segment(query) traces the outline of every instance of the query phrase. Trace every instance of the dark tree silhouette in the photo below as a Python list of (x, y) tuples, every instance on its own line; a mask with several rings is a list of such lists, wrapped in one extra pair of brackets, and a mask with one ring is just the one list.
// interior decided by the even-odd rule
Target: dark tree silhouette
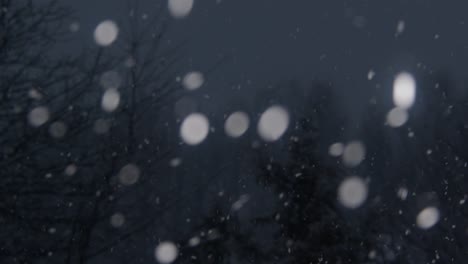
[[(387, 110), (373, 106), (365, 119), (364, 126), (369, 158), (371, 158), (373, 166), (368, 168), (368, 172), (377, 184), (371, 184), (370, 188), (376, 194), (370, 205), (368, 215), (363, 223), (368, 227), (362, 236), (367, 240), (370, 249), (375, 249), (375, 262), (395, 261), (399, 263), (422, 263), (434, 260), (458, 263), (466, 259), (466, 247), (462, 237), (466, 235), (466, 225), (460, 223), (459, 219), (466, 218), (466, 209), (463, 205), (466, 198), (466, 181), (462, 176), (467, 167), (466, 144), (465, 130), (462, 117), (467, 110), (465, 98), (458, 98), (451, 93), (456, 93), (456, 88), (446, 73), (438, 72), (430, 76), (422, 74), (418, 81), (418, 91), (417, 102), (409, 114), (409, 120), (403, 127), (391, 128), (384, 124)], [(416, 226), (417, 213), (429, 206), (436, 206), (440, 212), (440, 221), (428, 231)], [(402, 190), (406, 195), (401, 195)]]
[[(318, 154), (320, 138), (319, 127), (326, 122), (325, 115), (330, 102), (327, 90), (328, 85), (316, 85), (320, 95), (314, 100), (311, 95), (306, 95), (306, 105), (292, 105), (289, 110), (298, 121), (291, 124), (290, 132), (283, 136), (281, 145), (286, 149), (278, 151), (265, 144), (259, 144), (245, 153), (258, 168), (253, 175), (260, 184), (270, 193), (269, 200), (273, 205), (272, 209), (241, 209), (233, 212), (231, 207), (218, 207), (212, 214), (208, 215), (202, 227), (195, 230), (216, 230), (219, 237), (210, 241), (201, 240), (195, 247), (182, 247), (182, 254), (189, 261), (196, 263), (210, 261), (226, 263), (241, 261), (256, 263), (321, 263), (351, 263), (363, 259), (362, 254), (355, 252), (363, 247), (358, 237), (346, 220), (336, 201), (336, 189), (339, 182), (344, 175), (340, 168), (335, 168)], [(247, 215), (242, 216), (238, 214), (243, 210), (247, 210)]]
[[(330, 166), (319, 152), (320, 134), (319, 128), (326, 123), (325, 116), (329, 102), (329, 95), (323, 93), (301, 111), (297, 111), (298, 121), (291, 126), (292, 130), (287, 136), (289, 137), (286, 144), (288, 154), (286, 158), (273, 158), (269, 151), (259, 155), (260, 159), (258, 178), (267, 188), (271, 189), (277, 198), (276, 207), (273, 214), (261, 219), (277, 226), (274, 235), (274, 245), (271, 254), (278, 262), (291, 263), (312, 263), (316, 262), (333, 263), (353, 263), (361, 259), (357, 253), (361, 246), (350, 226), (344, 217), (336, 201), (336, 189), (340, 180), (345, 176), (341, 168)], [(320, 90), (321, 85), (314, 88)]]
[[(0, 15), (1, 31), (0, 36), (1, 104), (0, 138), (3, 147), (0, 163), (3, 168), (1, 180), (0, 220), (5, 227), (1, 232), (2, 242), (0, 254), (3, 263), (84, 263), (96, 257), (110, 252), (132, 234), (156, 223), (162, 209), (155, 207), (155, 181), (153, 175), (170, 152), (165, 135), (172, 132), (164, 128), (167, 124), (163, 116), (164, 108), (174, 97), (176, 54), (177, 47), (164, 46), (162, 39), (168, 26), (160, 14), (152, 14), (147, 20), (132, 14), (120, 24), (119, 39), (109, 47), (91, 48), (79, 54), (67, 53), (58, 57), (56, 49), (69, 36), (68, 27), (72, 22), (72, 13), (57, 1), (5, 1), (0, 2)], [(109, 114), (101, 108), (102, 96), (110, 89), (116, 89), (121, 99), (113, 99), (120, 106)], [(110, 221), (124, 222), (128, 223), (121, 228), (111, 228)], [(161, 196), (165, 194), (162, 187), (156, 188)], [(144, 212), (146, 217), (124, 217), (131, 215), (136, 216)], [(154, 210), (148, 211), (149, 203)]]
[[(342, 165), (340, 161), (325, 157), (323, 149), (330, 137), (323, 133), (323, 128), (341, 119), (341, 114), (333, 110), (329, 85), (316, 85), (314, 91), (320, 91), (312, 96), (304, 94), (306, 105), (297, 104), (289, 107), (291, 115), (298, 121), (291, 124), (289, 130), (275, 146), (258, 143), (243, 156), (253, 157), (258, 168), (255, 174), (256, 180), (272, 194), (273, 209), (257, 208), (253, 210), (245, 209), (247, 213), (243, 217), (218, 207), (213, 214), (208, 215), (202, 230), (219, 230), (220, 238), (207, 242), (202, 241), (194, 247), (182, 247), (182, 255), (186, 257), (193, 256), (192, 262), (202, 261), (210, 256), (219, 262), (227, 262), (231, 259), (260, 263), (420, 263), (435, 261), (461, 263), (466, 257), (466, 224), (459, 220), (466, 218), (466, 182), (463, 177), (466, 167), (466, 129), (462, 117), (466, 112), (466, 99), (446, 97), (455, 87), (449, 82), (450, 78), (437, 76), (434, 80), (423, 77), (418, 84), (418, 102), (410, 114), (410, 120), (400, 128), (389, 127), (385, 121), (388, 110), (381, 105), (371, 104), (363, 119), (363, 140), (366, 145), (366, 158), (358, 168), (349, 168)], [(337, 202), (337, 189), (344, 177), (356, 174), (369, 179), (369, 195), (365, 204), (357, 209), (346, 209)], [(440, 211), (441, 218), (437, 224), (427, 230), (417, 226), (417, 214), (427, 206), (436, 206)], [(343, 136), (338, 133), (330, 138), (340, 141)], [(298, 88), (293, 83), (288, 92)], [(231, 237), (242, 237), (238, 241)], [(278, 145), (284, 146), (280, 151)]]

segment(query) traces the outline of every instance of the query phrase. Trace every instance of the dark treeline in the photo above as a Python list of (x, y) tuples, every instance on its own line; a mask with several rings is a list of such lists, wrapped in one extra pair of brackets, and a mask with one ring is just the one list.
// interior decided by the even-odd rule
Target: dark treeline
[[(0, 263), (11, 263), (221, 263), (464, 263), (468, 257), (467, 197), (468, 137), (468, 97), (459, 95), (447, 74), (430, 72), (420, 68), (414, 69), (418, 90), (415, 106), (408, 110), (409, 121), (395, 128), (388, 124), (389, 103), (384, 100), (381, 84), (369, 83), (377, 87), (352, 134), (347, 131), (348, 114), (339, 106), (331, 81), (316, 81), (307, 85), (288, 82), (255, 91), (246, 101), (225, 99), (227, 109), (207, 114), (211, 125), (206, 142), (196, 146), (184, 143), (179, 136), (181, 123), (191, 112), (203, 111), (198, 98), (187, 96), (180, 75), (188, 70), (182, 62), (183, 45), (167, 42), (165, 36), (171, 26), (163, 8), (142, 18), (137, 5), (129, 1), (129, 12), (119, 23), (118, 39), (113, 44), (97, 39), (97, 44), (77, 50), (62, 50), (79, 26), (74, 19), (74, 14), (59, 1), (0, 0), (0, 224)], [(282, 105), (289, 112), (289, 123), (286, 131), (278, 140), (266, 141), (259, 138), (256, 125), (262, 111), (273, 105)], [(366, 188), (365, 202), (355, 206), (343, 203), (338, 195), (341, 184), (352, 176), (361, 179)], [(240, 138), (228, 138), (222, 128), (230, 111), (243, 110), (252, 118), (249, 130)], [(365, 158), (350, 167), (340, 155), (329, 155), (331, 144), (357, 141), (365, 146)], [(440, 216), (435, 224), (422, 229), (418, 219), (423, 209), (436, 207)], [(177, 247), (175, 260), (168, 260), (158, 255), (157, 246), (168, 241)]]

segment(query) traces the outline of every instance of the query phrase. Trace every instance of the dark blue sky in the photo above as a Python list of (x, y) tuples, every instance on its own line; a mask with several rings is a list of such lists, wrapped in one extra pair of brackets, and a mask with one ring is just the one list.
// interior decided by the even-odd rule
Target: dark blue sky
[[(468, 18), (466, 14), (468, 3), (461, 1), (374, 1), (238, 0), (195, 0), (194, 8), (188, 17), (178, 20), (171, 18), (167, 10), (167, 1), (141, 0), (142, 12), (151, 15), (162, 4), (166, 16), (173, 21), (171, 31), (168, 37), (176, 43), (184, 39), (189, 40), (186, 50), (187, 57), (182, 60), (181, 69), (208, 71), (221, 56), (229, 56), (229, 60), (207, 78), (207, 83), (201, 93), (208, 93), (219, 102), (237, 95), (242, 98), (270, 84), (293, 79), (307, 83), (315, 79), (333, 80), (336, 97), (351, 116), (351, 122), (359, 120), (360, 113), (373, 96), (381, 97), (376, 90), (376, 85), (380, 85), (380, 89), (389, 90), (395, 74), (400, 71), (407, 70), (416, 74), (430, 74), (434, 71), (443, 70), (451, 72), (461, 92), (465, 81), (465, 73), (468, 68)], [(81, 25), (80, 36), (91, 44), (94, 27), (104, 19), (119, 20), (129, 13), (124, 0), (97, 0), (69, 1), (77, 12)], [(404, 22), (404, 31), (396, 36), (397, 24)], [(371, 82), (366, 76), (371, 68), (377, 74)]]

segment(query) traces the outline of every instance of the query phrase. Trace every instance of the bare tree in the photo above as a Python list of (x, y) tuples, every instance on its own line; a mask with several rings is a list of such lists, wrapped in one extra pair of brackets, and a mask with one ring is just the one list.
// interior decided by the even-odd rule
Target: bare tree
[[(7, 263), (84, 263), (97, 256), (109, 252), (135, 229), (142, 229), (153, 223), (159, 215), (156, 209), (152, 215), (153, 220), (128, 217), (118, 212), (126, 211), (128, 215), (137, 215), (147, 211), (148, 202), (154, 206), (154, 182), (153, 176), (169, 153), (166, 137), (168, 121), (161, 114), (174, 95), (176, 55), (177, 47), (165, 46), (163, 40), (168, 25), (159, 12), (142, 18), (135, 8), (125, 21), (120, 22), (119, 39), (109, 47), (90, 48), (78, 54), (60, 54), (55, 50), (67, 36), (72, 14), (57, 1), (15, 1), (1, 0), (0, 21), (2, 29), (0, 36), (0, 92), (0, 140), (2, 144), (0, 192), (0, 220), (5, 227), (0, 234), (4, 238), (0, 250), (0, 258)], [(112, 109), (106, 108), (107, 99), (113, 104)], [(133, 224), (121, 228), (123, 220)]]

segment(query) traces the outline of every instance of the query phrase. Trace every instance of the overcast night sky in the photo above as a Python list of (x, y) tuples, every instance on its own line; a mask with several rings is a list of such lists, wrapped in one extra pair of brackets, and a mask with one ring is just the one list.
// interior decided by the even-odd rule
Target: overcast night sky
[[(186, 48), (187, 57), (182, 59), (187, 69), (210, 70), (221, 57), (227, 57), (215, 74), (208, 77), (205, 89), (222, 102), (233, 94), (244, 100), (254, 91), (282, 81), (296, 80), (307, 83), (314, 80), (333, 80), (336, 98), (349, 114), (352, 121), (359, 121), (364, 107), (375, 94), (375, 87), (377, 83), (385, 89), (390, 89), (393, 76), (401, 70), (419, 70), (426, 73), (440, 70), (447, 71), (459, 86), (466, 83), (465, 73), (468, 68), (468, 23), (466, 13), (468, 3), (461, 1), (453, 1), (448, 4), (441, 1), (397, 1), (385, 2), (363, 1), (338, 1), (218, 0), (196, 1), (190, 14), (182, 19), (171, 19), (165, 1), (139, 0), (141, 7), (140, 15), (148, 14), (162, 6), (164, 14), (170, 21), (171, 29), (168, 39), (175, 43), (182, 40), (188, 40)], [(124, 0), (108, 0), (94, 1), (68, 1), (76, 10), (81, 26), (78, 41), (83, 40), (88, 44), (92, 44), (92, 33), (96, 25), (104, 19), (122, 20), (129, 12)], [(376, 73), (375, 77), (370, 83), (367, 77), (370, 70)], [(457, 94), (466, 92), (457, 87)], [(402, 29), (398, 33), (399, 23)]]

